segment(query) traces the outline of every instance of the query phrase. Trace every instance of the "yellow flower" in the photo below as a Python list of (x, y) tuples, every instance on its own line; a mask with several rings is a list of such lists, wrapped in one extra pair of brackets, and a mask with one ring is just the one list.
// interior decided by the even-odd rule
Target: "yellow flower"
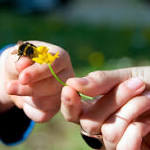
[[(49, 70), (50, 68), (51, 73), (53, 76), (61, 85), (66, 86), (67, 84), (60, 79), (54, 71), (51, 65), (55, 60), (55, 59), (59, 57), (59, 52), (58, 52), (54, 55), (52, 55), (52, 54), (48, 52), (48, 48), (44, 46), (40, 46), (34, 49), (34, 57), (31, 59), (35, 62), (41, 64), (48, 64)], [(80, 96), (85, 99), (92, 100), (93, 100), (93, 97), (87, 96), (81, 93), (79, 93)]]
[(59, 52), (58, 52), (54, 55), (52, 55), (52, 54), (48, 52), (48, 48), (44, 46), (40, 46), (36, 48), (35, 51), (34, 57), (31, 59), (35, 62), (41, 64), (52, 64), (55, 60), (55, 59), (59, 57)]

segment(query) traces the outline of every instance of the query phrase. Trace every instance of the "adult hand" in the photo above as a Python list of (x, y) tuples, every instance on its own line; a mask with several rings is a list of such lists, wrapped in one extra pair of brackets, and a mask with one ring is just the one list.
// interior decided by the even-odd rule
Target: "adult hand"
[[(124, 150), (122, 149), (135, 150), (142, 149), (142, 147), (150, 149), (146, 146), (145, 141), (149, 141), (150, 123), (149, 113), (150, 109), (150, 95), (149, 91), (150, 87), (150, 81), (149, 77), (150, 73), (150, 67), (135, 67), (137, 68), (132, 68), (116, 70), (112, 71), (98, 71), (90, 73), (89, 75), (83, 78), (73, 78), (68, 80), (67, 83), (69, 86), (63, 88), (62, 95), (62, 103), (61, 110), (66, 120), (77, 123), (79, 123), (84, 130), (85, 131), (90, 134), (100, 134), (102, 133), (105, 146), (107, 150)], [(87, 95), (95, 97), (99, 95), (105, 95), (100, 99), (96, 100), (92, 102), (82, 102), (80, 97), (76, 91), (80, 92)], [(141, 93), (145, 90), (145, 91), (142, 95)]]

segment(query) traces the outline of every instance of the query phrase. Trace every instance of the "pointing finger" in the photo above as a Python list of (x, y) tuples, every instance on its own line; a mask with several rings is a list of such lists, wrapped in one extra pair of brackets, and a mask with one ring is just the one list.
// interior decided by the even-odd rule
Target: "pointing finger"
[(121, 70), (117, 70), (113, 71), (98, 71), (90, 73), (88, 76), (81, 78), (72, 78), (67, 80), (67, 84), (75, 89), (80, 92), (86, 95), (95, 97), (95, 96), (108, 93), (112, 88), (121, 82), (128, 79), (130, 75), (130, 72), (128, 71), (123, 71), (125, 70), (119, 71)]

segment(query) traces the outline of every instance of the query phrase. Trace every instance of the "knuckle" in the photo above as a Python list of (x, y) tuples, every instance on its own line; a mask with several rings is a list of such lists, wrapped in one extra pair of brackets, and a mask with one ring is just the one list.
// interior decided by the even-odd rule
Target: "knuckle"
[(105, 84), (103, 83), (108, 82), (109, 78), (108, 77), (108, 73), (110, 72), (106, 71), (97, 71), (89, 73), (87, 77), (94, 83), (95, 83), (96, 88), (95, 86), (96, 90), (97, 89), (101, 88), (102, 84)]
[(18, 95), (23, 96), (32, 96), (34, 94), (33, 91), (32, 87), (26, 86), (19, 86), (17, 91)]
[(133, 68), (131, 73), (131, 77), (139, 77), (137, 78), (144, 79), (145, 77), (145, 72), (144, 68), (140, 68), (140, 70), (138, 67), (134, 67), (136, 68)]
[(27, 93), (22, 87), (20, 88), (19, 88), (17, 92), (19, 93), (17, 94), (21, 96), (22, 95), (27, 95)]
[(63, 55), (65, 58), (69, 58), (69, 53), (63, 49), (62, 50)]
[(78, 122), (78, 117), (74, 115), (69, 112), (65, 113), (67, 112), (62, 112), (63, 115), (65, 120), (68, 122), (73, 122), (74, 123)]
[(117, 144), (119, 140), (120, 135), (119, 130), (115, 129), (117, 128), (113, 129), (115, 128), (111, 125), (106, 123), (102, 125), (101, 131), (104, 138), (104, 139), (110, 143)]
[(62, 57), (65, 61), (67, 58), (67, 61), (69, 57), (70, 59), (70, 56), (68, 52), (61, 47), (57, 46), (58, 51), (61, 51)]
[(64, 50), (62, 50), (62, 58), (67, 62), (65, 63), (69, 63), (67, 64), (71, 63), (70, 56), (68, 52)]
[(104, 71), (95, 71), (88, 74), (89, 77), (98, 79), (103, 78), (106, 76), (106, 72)]
[(67, 122), (75, 122), (76, 121), (75, 118), (70, 111), (66, 108), (64, 107), (66, 106), (61, 105), (61, 112), (64, 118)]

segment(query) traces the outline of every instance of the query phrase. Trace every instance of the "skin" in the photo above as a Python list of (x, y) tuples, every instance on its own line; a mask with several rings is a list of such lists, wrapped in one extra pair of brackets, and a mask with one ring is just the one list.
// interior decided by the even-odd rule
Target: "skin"
[[(131, 68), (109, 71), (99, 71), (93, 72), (82, 78), (71, 78), (67, 80), (67, 86), (62, 89), (61, 101), (62, 99), (61, 111), (65, 119), (68, 121), (76, 123), (82, 126), (83, 130), (90, 134), (102, 134), (104, 143), (106, 150), (150, 150), (150, 100), (150, 77), (150, 67), (134, 67), (136, 68)], [(104, 96), (93, 101), (83, 102), (77, 91), (87, 95), (94, 97), (100, 95)]]
[[(6, 111), (15, 105), (20, 108), (23, 109), (26, 115), (33, 120), (37, 122), (45, 122), (52, 118), (58, 111), (60, 107), (60, 96), (62, 87), (51, 74), (47, 64), (42, 65), (32, 62), (31, 58), (25, 57), (21, 57), (18, 61), (18, 55), (16, 54), (18, 45), (15, 46), (11, 47), (4, 51), (1, 57), (0, 62), (0, 76), (2, 83), (1, 82), (0, 93), (1, 93), (0, 98), (0, 113)], [(67, 78), (75, 76), (74, 74), (68, 53), (61, 48), (55, 45), (49, 43), (38, 41), (28, 41), (37, 46), (48, 46), (50, 53), (55, 53), (59, 50), (59, 57), (52, 65), (53, 68), (56, 74), (65, 82)]]

